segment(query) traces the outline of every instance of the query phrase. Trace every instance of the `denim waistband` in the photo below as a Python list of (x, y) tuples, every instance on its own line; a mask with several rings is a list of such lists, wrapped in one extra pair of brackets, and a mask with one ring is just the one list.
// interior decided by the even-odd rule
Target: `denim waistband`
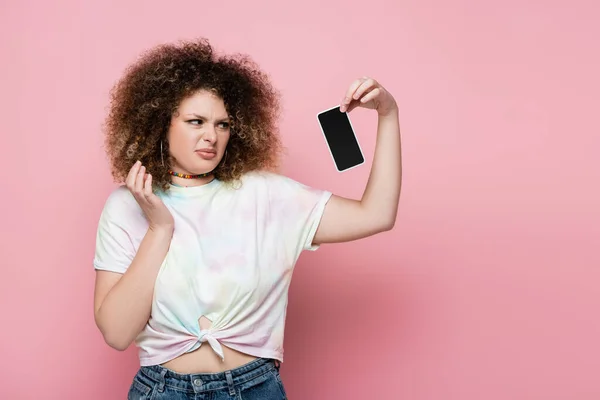
[(159, 391), (162, 391), (167, 386), (177, 390), (192, 393), (198, 393), (229, 388), (231, 392), (235, 386), (242, 384), (258, 377), (274, 369), (279, 369), (279, 362), (275, 360), (263, 358), (259, 358), (232, 370), (216, 373), (181, 374), (166, 368), (160, 365), (144, 366), (140, 368), (140, 372), (148, 378), (158, 384)]

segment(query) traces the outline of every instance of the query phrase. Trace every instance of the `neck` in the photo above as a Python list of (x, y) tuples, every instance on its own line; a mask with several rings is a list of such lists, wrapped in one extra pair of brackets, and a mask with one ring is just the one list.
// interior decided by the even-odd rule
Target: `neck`
[(201, 174), (195, 174), (197, 175), (179, 173), (169, 169), (169, 173), (171, 176), (171, 183), (176, 186), (187, 187), (192, 187), (204, 185), (210, 182), (215, 178), (212, 172)]
[(190, 179), (172, 178), (171, 180), (171, 184), (181, 187), (192, 187), (201, 186), (209, 183), (215, 178), (213, 177), (206, 177), (208, 178), (198, 179)]

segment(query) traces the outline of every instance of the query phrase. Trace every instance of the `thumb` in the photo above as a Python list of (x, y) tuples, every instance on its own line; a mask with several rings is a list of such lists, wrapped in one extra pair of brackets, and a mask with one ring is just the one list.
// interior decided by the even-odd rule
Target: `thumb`
[(346, 112), (347, 113), (351, 112), (353, 110), (361, 105), (361, 103), (360, 102), (356, 100), (352, 100), (348, 106)]

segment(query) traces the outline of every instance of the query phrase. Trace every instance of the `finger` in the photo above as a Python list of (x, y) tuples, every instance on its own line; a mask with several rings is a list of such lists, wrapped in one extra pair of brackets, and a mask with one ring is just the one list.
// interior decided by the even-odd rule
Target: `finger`
[(360, 104), (364, 104), (367, 103), (361, 100), (365, 97), (365, 96), (370, 94), (373, 91), (377, 89), (377, 87), (372, 87), (363, 92), (363, 97), (358, 100), (353, 99), (347, 107), (347, 111), (345, 112), (349, 113), (358, 107), (362, 105)]
[(126, 179), (126, 185), (129, 189), (133, 190), (135, 181), (141, 162), (137, 160), (131, 168)]
[(353, 97), (354, 101), (359, 99), (367, 92), (372, 90), (377, 86), (377, 82), (374, 80), (369, 78), (362, 82), (361, 84), (354, 93)]
[(143, 194), (143, 183), (146, 169), (145, 166), (141, 166), (139, 169), (134, 186), (134, 191), (138, 196), (142, 196)]
[(364, 81), (361, 79), (357, 79), (351, 84), (346, 93), (340, 105), (340, 111), (344, 112), (345, 111), (352, 100), (353, 96), (355, 92), (362, 83)]
[(151, 201), (153, 193), (152, 188), (152, 178), (151, 174), (147, 174), (147, 176), (144, 183), (144, 195), (148, 201)]
[(357, 101), (352, 101), (348, 106), (347, 111), (345, 112), (349, 113), (351, 112), (359, 106), (361, 104)]
[(375, 99), (376, 98), (381, 94), (381, 89), (377, 87), (376, 88), (365, 94), (360, 100), (361, 104), (362, 102), (363, 104)]

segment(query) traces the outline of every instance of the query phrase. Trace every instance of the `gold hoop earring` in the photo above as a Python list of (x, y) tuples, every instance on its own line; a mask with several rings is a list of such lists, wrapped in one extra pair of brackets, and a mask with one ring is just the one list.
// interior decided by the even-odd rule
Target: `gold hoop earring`
[(224, 164), (227, 158), (228, 155), (227, 148), (224, 153), (224, 156), (222, 160), (221, 159), (221, 164)]

